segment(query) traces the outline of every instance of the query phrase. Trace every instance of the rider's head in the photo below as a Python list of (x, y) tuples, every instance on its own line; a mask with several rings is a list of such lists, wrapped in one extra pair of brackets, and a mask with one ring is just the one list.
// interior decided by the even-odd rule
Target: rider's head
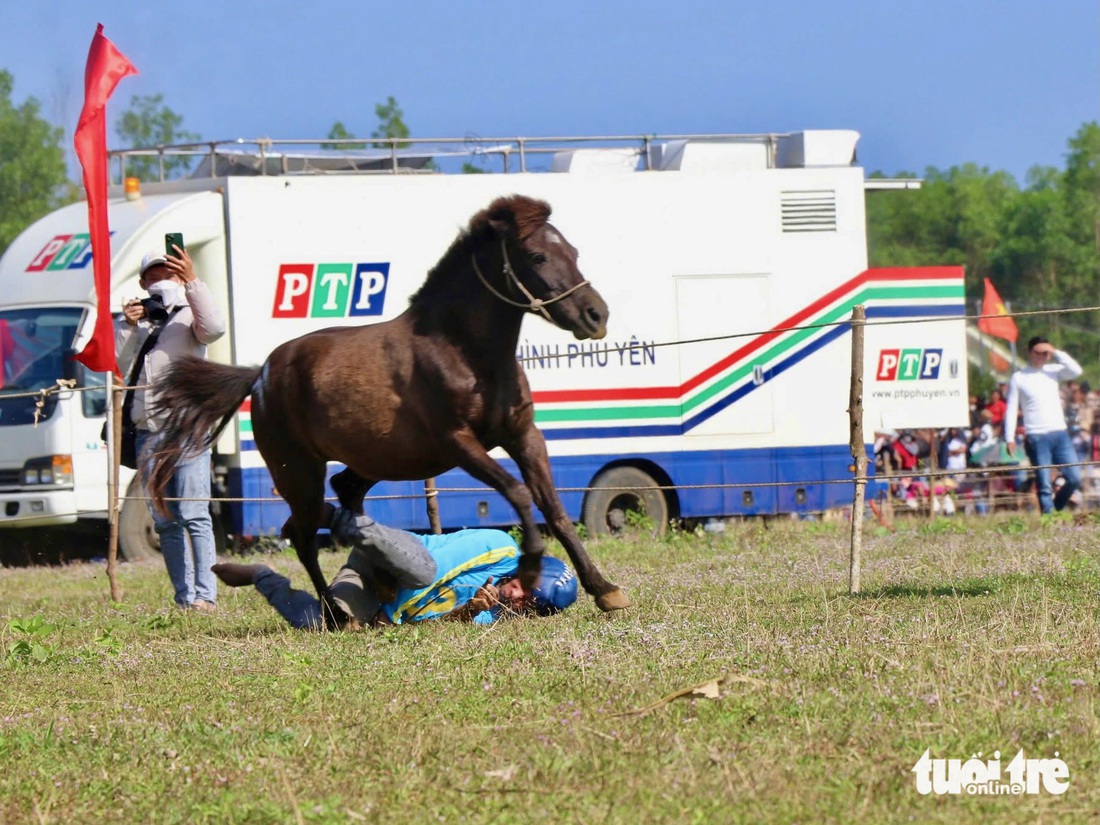
[(541, 570), (533, 589), (525, 590), (518, 577), (509, 579), (499, 586), (499, 596), (502, 602), (519, 611), (527, 609), (540, 616), (548, 616), (560, 612), (574, 603), (578, 593), (578, 581), (573, 571), (560, 560), (550, 556), (544, 555), (541, 560)]
[(576, 600), (578, 592), (578, 581), (573, 571), (556, 557), (544, 556), (541, 561), (541, 573), (531, 594), (534, 611), (541, 616), (553, 615), (572, 605)]

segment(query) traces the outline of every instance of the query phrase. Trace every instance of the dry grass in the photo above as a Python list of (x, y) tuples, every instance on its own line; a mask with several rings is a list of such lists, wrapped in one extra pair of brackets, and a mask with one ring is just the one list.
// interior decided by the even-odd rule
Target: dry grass
[[(169, 608), (168, 578), (157, 564), (123, 565), (124, 605), (111, 606), (101, 565), (0, 571), (0, 655), (21, 641), (29, 643), (0, 667), (0, 821), (141, 822), (622, 822), (1080, 821), (1100, 811), (1098, 696), (1100, 570), (1097, 527), (1000, 517), (981, 521), (910, 523), (894, 534), (871, 535), (865, 549), (863, 597), (846, 595), (846, 527), (813, 523), (745, 524), (718, 536), (675, 535), (666, 540), (592, 542), (591, 548), (609, 575), (627, 587), (637, 606), (621, 615), (601, 616), (588, 600), (556, 619), (507, 622), (487, 629), (443, 623), (356, 634), (311, 634), (288, 630), (255, 592), (223, 590), (218, 615), (181, 614)], [(994, 750), (1065, 759), (1072, 773), (1067, 794), (1004, 798), (918, 796), (910, 769), (927, 747), (934, 756), (961, 758)], [(716, 699), (687, 695), (637, 714), (671, 693), (729, 674)], [(268, 560), (306, 582), (295, 560), (276, 555)], [(46, 635), (32, 632), (34, 616), (57, 627)], [(326, 569), (338, 567), (339, 556), (326, 554)]]

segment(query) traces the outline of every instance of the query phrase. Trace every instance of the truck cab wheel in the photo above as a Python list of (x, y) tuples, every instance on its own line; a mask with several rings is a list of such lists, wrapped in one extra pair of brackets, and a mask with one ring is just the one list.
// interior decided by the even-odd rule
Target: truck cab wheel
[(602, 471), (592, 483), (593, 489), (586, 494), (582, 511), (582, 519), (589, 535), (626, 535), (632, 533), (659, 536), (667, 531), (669, 523), (669, 505), (666, 497), (654, 479), (647, 473), (635, 467), (621, 466)]
[(128, 486), (119, 519), (119, 552), (126, 561), (137, 561), (161, 555), (159, 537), (154, 528), (154, 523), (144, 498), (144, 491), (136, 474)]

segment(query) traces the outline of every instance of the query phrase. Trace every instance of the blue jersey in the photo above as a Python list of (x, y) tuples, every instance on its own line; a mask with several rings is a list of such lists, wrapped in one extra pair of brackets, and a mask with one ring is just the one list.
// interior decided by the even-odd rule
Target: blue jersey
[[(389, 620), (395, 624), (425, 620), (442, 616), (467, 603), (491, 577), (494, 584), (517, 574), (520, 552), (516, 543), (508, 534), (498, 530), (470, 529), (442, 535), (418, 535), (437, 565), (437, 577), (433, 584), (425, 588), (399, 590), (393, 602), (382, 605), (381, 609)], [(473, 618), (476, 623), (484, 624), (494, 621), (493, 611), (483, 611)]]

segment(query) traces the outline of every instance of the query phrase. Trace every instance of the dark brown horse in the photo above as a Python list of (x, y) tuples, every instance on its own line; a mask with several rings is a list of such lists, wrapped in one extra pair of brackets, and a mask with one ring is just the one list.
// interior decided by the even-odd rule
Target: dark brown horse
[[(605, 336), (608, 311), (605, 302), (577, 269), (577, 250), (549, 223), (550, 205), (525, 197), (499, 198), (472, 220), (430, 273), (404, 313), (386, 323), (320, 330), (279, 345), (261, 368), (231, 367), (193, 359), (178, 361), (159, 383), (159, 407), (167, 413), (165, 435), (151, 473), (150, 492), (161, 508), (166, 484), (180, 459), (209, 445), (250, 394), (254, 438), (278, 490), (292, 510), (286, 531), (331, 617), (331, 599), (319, 565), (315, 539), (322, 515), (327, 460), (347, 465), (330, 480), (341, 506), (362, 514), (364, 496), (376, 482), (432, 478), (456, 466), (500, 492), (513, 505), (523, 524), (521, 576), (533, 582), (545, 547), (532, 514), (532, 502), (544, 513), (551, 533), (565, 546), (583, 586), (605, 612), (626, 607), (630, 602), (618, 587), (606, 580), (588, 556), (554, 488), (544, 438), (536, 427), (528, 381), (514, 355), (524, 314), (535, 311), (581, 340)], [(516, 462), (526, 483), (513, 479), (486, 451), (501, 445)]]

